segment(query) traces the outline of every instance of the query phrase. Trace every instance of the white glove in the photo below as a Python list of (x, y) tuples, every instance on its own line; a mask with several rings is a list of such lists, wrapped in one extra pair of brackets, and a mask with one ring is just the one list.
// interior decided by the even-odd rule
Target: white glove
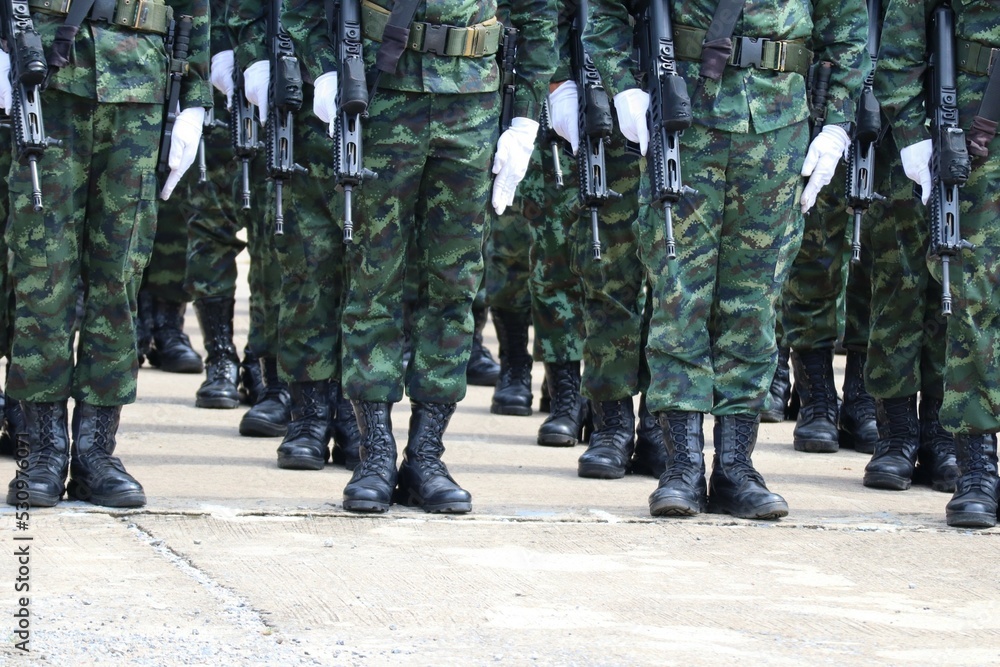
[(623, 91), (614, 96), (614, 103), (617, 113), (620, 132), (628, 140), (639, 144), (641, 154), (646, 155), (649, 139), (649, 130), (646, 117), (649, 104), (649, 93), (636, 88)]
[(328, 136), (334, 136), (337, 113), (338, 75), (334, 70), (323, 74), (314, 81), (313, 113), (322, 121), (328, 124)]
[(577, 151), (579, 144), (579, 119), (578, 90), (575, 81), (567, 80), (561, 84), (549, 94), (549, 118), (552, 129), (560, 136), (567, 140), (571, 145), (574, 155)]
[(211, 60), (210, 75), (210, 79), (212, 84), (218, 91), (226, 96), (227, 104), (227, 109), (232, 109), (232, 101), (234, 85), (234, 52), (231, 50), (225, 50), (212, 56)]
[(8, 53), (0, 50), (0, 107), (2, 107), (8, 116), (12, 108), (12, 89), (10, 79), (10, 71), (11, 67)]
[(508, 205), (512, 204), (516, 188), (526, 174), (534, 147), (534, 143), (539, 125), (536, 121), (522, 117), (512, 118), (510, 127), (499, 138), (492, 171), (496, 176), (493, 187), (492, 202), (497, 214), (502, 214)]
[(930, 169), (930, 162), (933, 152), (933, 140), (927, 139), (900, 149), (900, 155), (905, 175), (920, 186), (922, 202), (926, 205), (929, 199), (932, 188), (932, 183)]
[(800, 206), (803, 214), (809, 211), (815, 203), (819, 191), (831, 181), (840, 160), (846, 153), (850, 145), (850, 139), (846, 131), (837, 124), (825, 125), (819, 135), (811, 141), (800, 175), (810, 178), (803, 190), (800, 201)]
[(270, 81), (269, 63), (265, 59), (252, 63), (244, 72), (244, 93), (247, 100), (258, 108), (260, 121), (262, 125), (266, 123), (268, 108), (268, 92)]
[(183, 175), (192, 165), (197, 155), (204, 125), (206, 113), (204, 107), (191, 107), (181, 111), (176, 118), (172, 130), (168, 158), (168, 165), (171, 170), (161, 191), (160, 198), (166, 201), (170, 197), (174, 189)]

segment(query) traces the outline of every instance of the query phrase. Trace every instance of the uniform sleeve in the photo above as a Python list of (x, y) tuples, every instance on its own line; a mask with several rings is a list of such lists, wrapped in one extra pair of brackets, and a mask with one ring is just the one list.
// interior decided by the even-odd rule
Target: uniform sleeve
[(898, 146), (905, 147), (931, 137), (925, 125), (927, 115), (924, 100), (924, 83), (927, 72), (927, 22), (930, 9), (926, 0), (892, 0), (886, 10), (882, 33), (874, 86), (876, 95), (892, 127)]
[(855, 102), (859, 96), (870, 59), (867, 54), (867, 16), (866, 3), (862, 0), (823, 0), (814, 3), (811, 47), (814, 52), (814, 62), (828, 61), (834, 64), (828, 91), (826, 123), (853, 122), (855, 114)]
[(183, 79), (180, 102), (182, 108), (200, 106), (208, 108), (213, 106), (213, 93), (209, 78), (209, 69), (211, 42), (211, 16), (209, 0), (189, 0), (172, 3), (176, 16), (189, 15), (193, 18), (188, 58), (189, 72)]
[(542, 102), (547, 94), (549, 85), (558, 63), (557, 28), (560, 3), (555, 0), (516, 0), (510, 4), (510, 21), (518, 30), (518, 46), (515, 70), (516, 86), (514, 109), (514, 116), (536, 119), (539, 115)]
[(336, 70), (338, 65), (336, 48), (330, 37), (331, 30), (336, 30), (335, 25), (328, 29), (325, 3), (312, 0), (288, 0), (285, 5), (282, 23), (294, 42), (296, 54), (303, 66), (305, 80), (312, 82), (324, 73)]
[(237, 66), (244, 69), (254, 62), (267, 59), (266, 28), (266, 16), (264, 3), (241, 0), (230, 0), (228, 4), (228, 13), (226, 19), (226, 23), (235, 41), (234, 55)]
[(587, 24), (583, 37), (584, 45), (594, 62), (601, 76), (604, 86), (612, 97), (624, 90), (638, 87), (632, 61), (632, 29), (630, 25), (630, 17), (633, 10), (632, 4), (613, 0), (591, 0), (589, 4)]
[(224, 51), (233, 49), (233, 42), (226, 20), (229, 4), (228, 0), (211, 0), (210, 4), (211, 14), (211, 54), (216, 54)]

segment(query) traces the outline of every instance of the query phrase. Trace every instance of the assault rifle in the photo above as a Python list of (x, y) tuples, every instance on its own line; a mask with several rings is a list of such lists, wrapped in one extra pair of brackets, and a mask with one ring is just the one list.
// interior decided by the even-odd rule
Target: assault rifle
[(650, 139), (647, 161), (651, 179), (653, 204), (664, 208), (667, 254), (668, 260), (677, 257), (673, 228), (672, 209), (682, 196), (696, 191), (682, 184), (680, 152), (680, 136), (692, 123), (691, 104), (684, 79), (677, 72), (674, 53), (672, 25), (667, 2), (649, 2), (643, 14), (639, 28), (639, 63), (650, 97), (647, 115)]
[(241, 68), (237, 66), (234, 70), (234, 84), (232, 100), (232, 106), (229, 117), (229, 129), (234, 158), (240, 162), (241, 172), (241, 191), (242, 209), (248, 211), (251, 207), (250, 164), (255, 158), (261, 146), (258, 135), (258, 128), (255, 107), (245, 98), (245, 84)]
[(43, 207), (38, 167), (38, 162), (47, 147), (61, 144), (61, 142), (47, 137), (44, 130), (40, 93), (49, 72), (40, 36), (34, 28), (28, 3), (24, 0), (3, 0), (0, 4), (1, 21), (0, 30), (10, 57), (10, 72), (12, 103), (10, 122), (13, 132), (13, 143), (19, 163), (29, 167), (32, 184), (32, 198), (34, 211), (41, 211)]
[(971, 169), (971, 163), (963, 131), (959, 124), (956, 79), (956, 51), (954, 33), (954, 15), (949, 5), (941, 5), (934, 10), (930, 37), (931, 57), (931, 87), (928, 107), (932, 110), (933, 157), (931, 163), (932, 184), (930, 226), (930, 255), (940, 259), (942, 271), (942, 313), (947, 316), (953, 312), (949, 273), (950, 260), (973, 245), (961, 238), (959, 189), (968, 179)]
[(883, 201), (884, 197), (873, 191), (874, 156), (876, 145), (881, 132), (880, 105), (873, 92), (873, 87), (879, 44), (879, 24), (880, 0), (868, 0), (869, 31), (868, 36), (868, 49), (871, 62), (871, 69), (864, 83), (857, 109), (855, 137), (850, 146), (847, 171), (847, 211), (853, 214), (852, 251), (851, 263), (860, 263), (861, 242), (861, 224), (864, 213), (875, 200)]
[(515, 90), (515, 66), (517, 46), (517, 38), (518, 32), (516, 28), (504, 26), (499, 57), (499, 62), (501, 73), (501, 105), (500, 128), (501, 133), (510, 128), (513, 117)]
[(351, 243), (353, 238), (352, 199), (353, 187), (361, 185), (365, 178), (376, 179), (378, 174), (363, 167), (362, 119), (367, 113), (369, 99), (362, 50), (360, 4), (358, 0), (339, 0), (336, 4), (337, 24), (336, 38), (339, 55), (339, 65), (337, 107), (334, 142), (334, 167), (336, 171), (337, 185), (344, 195), (343, 243)]
[(283, 183), (294, 174), (308, 172), (305, 168), (295, 163), (293, 153), (293, 116), (301, 107), (303, 100), (303, 89), (300, 64), (294, 53), (292, 40), (280, 24), (282, 0), (271, 0), (268, 24), (270, 83), (268, 94), (268, 113), (266, 123), (266, 152), (268, 177), (275, 185), (275, 235), (283, 235)]
[(183, 79), (188, 73), (189, 65), (188, 61), (190, 37), (193, 23), (192, 16), (182, 16), (170, 22), (166, 39), (166, 50), (169, 57), (169, 67), (164, 124), (161, 133), (157, 170), (161, 174), (170, 173), (169, 154), (173, 129), (179, 110), (180, 96)]
[(605, 151), (612, 135), (613, 123), (609, 99), (596, 67), (584, 49), (582, 38), (587, 18), (588, 9), (586, 0), (580, 0), (570, 39), (571, 47), (571, 64), (576, 80), (578, 91), (580, 145), (577, 154), (580, 202), (590, 211), (593, 259), (601, 260), (598, 209), (609, 200), (622, 198), (620, 194), (610, 189), (607, 179)]
[(553, 171), (556, 182), (556, 186), (560, 189), (564, 187), (564, 181), (561, 163), (560, 137), (551, 126), (550, 110), (548, 100), (543, 100), (539, 121), (540, 128), (539, 132), (542, 142), (548, 142), (552, 154), (553, 166)]

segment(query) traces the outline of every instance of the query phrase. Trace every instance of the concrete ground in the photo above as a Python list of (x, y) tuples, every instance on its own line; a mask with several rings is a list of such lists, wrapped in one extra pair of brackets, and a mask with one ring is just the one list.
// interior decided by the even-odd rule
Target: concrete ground
[[(150, 504), (138, 511), (115, 511), (74, 501), (29, 512), (27, 530), (19, 530), (13, 508), (0, 509), (5, 533), (0, 578), (0, 664), (21, 665), (883, 665), (1000, 665), (1000, 530), (950, 530), (943, 521), (948, 496), (922, 487), (903, 492), (870, 491), (859, 483), (867, 457), (849, 450), (830, 455), (794, 453), (791, 423), (762, 426), (755, 461), (771, 488), (787, 498), (791, 514), (779, 522), (752, 522), (715, 515), (657, 521), (648, 515), (647, 497), (657, 483), (647, 476), (600, 482), (576, 477), (576, 460), (584, 448), (538, 448), (534, 436), (544, 416), (502, 417), (489, 414), (491, 389), (472, 387), (448, 429), (446, 461), (457, 480), (474, 495), (473, 514), (445, 518), (394, 506), (386, 516), (352, 516), (342, 510), (341, 495), (350, 473), (335, 466), (319, 472), (283, 471), (275, 466), (276, 439), (241, 439), (236, 428), (244, 410), (196, 410), (193, 396), (202, 378), (142, 368), (138, 403), (124, 409), (118, 453), (145, 487)], [(28, 597), (29, 653), (17, 648), (21, 597)], [(404, 403), (395, 411), (396, 438), (404, 439), (408, 410)], [(245, 298), (238, 302), (237, 341), (245, 337), (247, 317)], [(26, 580), (14, 553), (27, 544), (30, 555)], [(186, 327), (201, 350), (192, 313)], [(535, 398), (543, 369), (535, 364)]]

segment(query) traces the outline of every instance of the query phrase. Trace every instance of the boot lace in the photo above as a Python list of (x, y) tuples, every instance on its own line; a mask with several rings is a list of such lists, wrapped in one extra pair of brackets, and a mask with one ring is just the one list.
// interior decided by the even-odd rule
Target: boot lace
[(442, 459), (445, 449), (442, 442), (445, 426), (453, 411), (453, 407), (445, 404), (426, 403), (423, 408), (431, 417), (430, 421), (435, 427), (422, 430), (417, 441), (416, 451), (411, 451), (416, 463), (426, 472), (439, 476), (447, 477), (449, 473)]
[[(356, 469), (356, 474), (358, 478), (370, 475), (384, 476), (387, 469), (395, 465), (395, 461), (390, 461), (390, 447), (384, 445), (393, 439), (383, 408), (376, 408), (369, 404), (362, 403), (363, 420), (368, 427), (363, 435), (360, 448), (361, 454), (361, 463)], [(384, 446), (368, 447), (367, 442), (378, 442)]]
[(751, 449), (755, 441), (754, 426), (753, 421), (736, 420), (734, 427), (733, 472), (744, 481), (752, 481), (764, 487), (765, 485), (762, 475), (754, 468), (751, 458)]
[(551, 379), (554, 386), (554, 391), (551, 395), (551, 418), (574, 417), (579, 409), (579, 385), (576, 377), (571, 369), (559, 369)]

